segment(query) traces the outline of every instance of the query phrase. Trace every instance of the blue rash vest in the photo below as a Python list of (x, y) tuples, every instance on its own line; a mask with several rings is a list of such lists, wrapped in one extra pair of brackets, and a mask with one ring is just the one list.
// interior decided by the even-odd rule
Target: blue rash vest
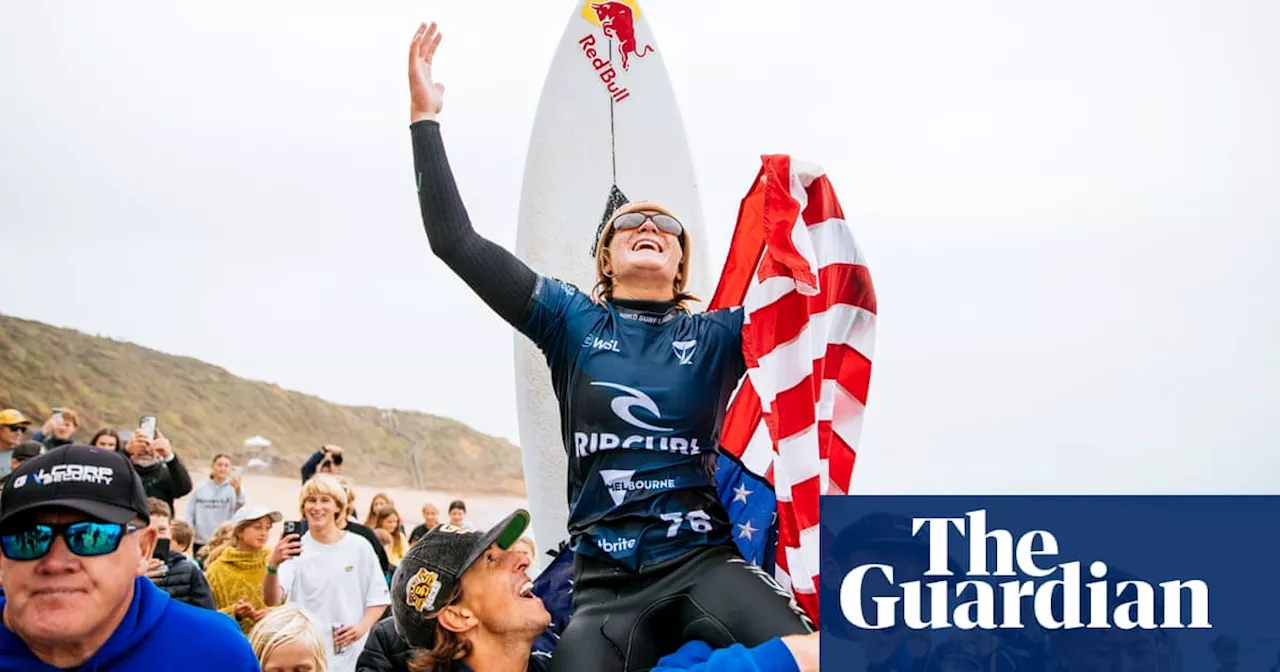
[(636, 570), (683, 556), (694, 548), (731, 543), (731, 526), (717, 493), (713, 474), (720, 432), (729, 399), (746, 369), (741, 350), (742, 311), (733, 308), (691, 315), (677, 308), (656, 312), (595, 303), (575, 285), (539, 275), (522, 332), (535, 342), (546, 357), (559, 407), (563, 442), (568, 456), (568, 528), (575, 553)]

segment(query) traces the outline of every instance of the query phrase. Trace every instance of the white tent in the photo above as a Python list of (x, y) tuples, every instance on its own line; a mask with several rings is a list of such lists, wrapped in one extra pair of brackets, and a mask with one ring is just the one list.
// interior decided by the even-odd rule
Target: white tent
[(244, 445), (246, 447), (258, 448), (269, 447), (272, 445), (270, 441), (261, 436), (255, 436), (245, 440)]

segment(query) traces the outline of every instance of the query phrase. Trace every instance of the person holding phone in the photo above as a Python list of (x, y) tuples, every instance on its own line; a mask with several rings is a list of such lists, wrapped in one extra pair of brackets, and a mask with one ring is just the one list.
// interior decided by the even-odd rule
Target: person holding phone
[(32, 438), (44, 444), (46, 450), (73, 443), (75, 434), (78, 429), (79, 418), (74, 410), (67, 408), (55, 408), (49, 419), (43, 426), (40, 436)]
[[(140, 422), (140, 427), (133, 432), (125, 446), (124, 452), (128, 455), (143, 483), (147, 496), (162, 500), (172, 509), (176, 499), (183, 497), (192, 491), (193, 485), (190, 475), (180, 459), (175, 454), (169, 441), (160, 429), (154, 425), (143, 427), (148, 423)], [(154, 431), (154, 439), (147, 435)]]
[(387, 582), (370, 545), (358, 535), (348, 533), (342, 526), (348, 508), (346, 490), (335, 476), (320, 474), (306, 482), (299, 496), (299, 508), (308, 528), (300, 537), (286, 522), (285, 533), (268, 558), (262, 585), (264, 602), (269, 608), (286, 602), (298, 604), (319, 618), (325, 629), (326, 654), (333, 672), (353, 672), (371, 629), (391, 602)]
[(186, 519), (192, 526), (194, 533), (194, 551), (198, 552), (201, 547), (208, 543), (218, 526), (232, 519), (237, 511), (247, 505), (247, 498), (238, 473), (234, 473), (230, 457), (225, 454), (217, 454), (211, 462), (210, 478), (195, 488), (187, 504)]
[(171, 549), (171, 509), (162, 501), (156, 498), (147, 498), (151, 526), (157, 533), (157, 544), (149, 562), (146, 576), (175, 600), (211, 610), (216, 608), (211, 588), (199, 567), (180, 552)]

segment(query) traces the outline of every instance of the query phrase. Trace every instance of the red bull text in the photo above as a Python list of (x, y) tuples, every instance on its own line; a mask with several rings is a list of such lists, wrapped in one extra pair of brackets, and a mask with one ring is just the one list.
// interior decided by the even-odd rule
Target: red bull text
[(621, 102), (630, 96), (629, 90), (619, 85), (617, 81), (617, 72), (612, 66), (612, 62), (600, 57), (599, 53), (596, 48), (596, 37), (590, 34), (578, 40), (585, 56), (596, 71), (600, 79), (605, 85), (607, 91), (615, 102)]

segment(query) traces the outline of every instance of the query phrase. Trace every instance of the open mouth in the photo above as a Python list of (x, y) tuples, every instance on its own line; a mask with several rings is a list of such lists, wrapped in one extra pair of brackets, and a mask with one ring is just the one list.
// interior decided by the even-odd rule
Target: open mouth
[(527, 581), (521, 585), (517, 593), (519, 597), (527, 599), (534, 599), (535, 596), (532, 593), (533, 584), (532, 581)]
[(658, 253), (662, 253), (663, 251), (661, 244), (654, 240), (649, 238), (643, 238), (634, 242), (631, 249), (634, 251), (649, 250)]

